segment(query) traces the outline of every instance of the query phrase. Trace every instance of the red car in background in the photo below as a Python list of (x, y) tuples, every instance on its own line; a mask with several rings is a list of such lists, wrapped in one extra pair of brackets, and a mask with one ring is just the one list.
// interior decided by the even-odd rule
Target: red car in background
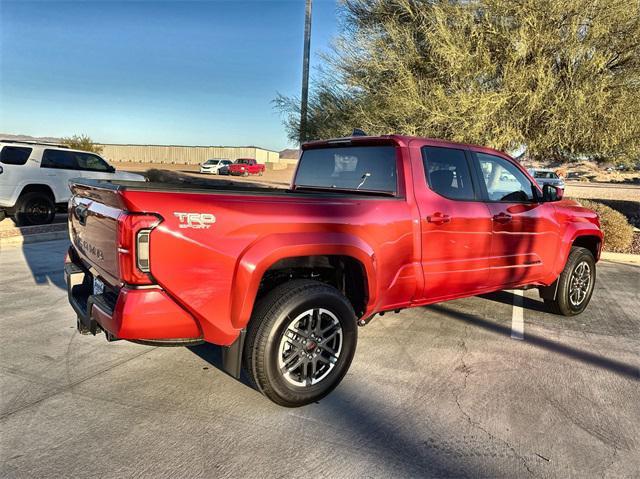
[(229, 174), (239, 176), (258, 175), (262, 176), (265, 170), (265, 164), (259, 164), (255, 159), (247, 158), (242, 158), (236, 160), (233, 164), (229, 165), (228, 170)]

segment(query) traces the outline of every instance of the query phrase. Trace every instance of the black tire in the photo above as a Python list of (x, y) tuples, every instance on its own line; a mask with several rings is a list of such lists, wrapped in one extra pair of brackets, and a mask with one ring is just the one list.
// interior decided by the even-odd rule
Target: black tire
[(15, 216), (16, 224), (20, 226), (37, 225), (48, 224), (52, 222), (55, 216), (56, 211), (54, 202), (50, 195), (42, 192), (30, 192), (20, 196), (16, 205), (15, 212)]
[[(350, 303), (338, 290), (326, 284), (311, 280), (294, 280), (274, 288), (256, 305), (248, 328), (244, 351), (244, 367), (258, 390), (277, 404), (288, 407), (298, 407), (318, 400), (330, 393), (341, 381), (349, 368), (357, 345), (357, 329), (356, 316)], [(304, 334), (321, 331), (323, 323), (326, 328), (341, 328), (332, 341), (337, 341), (340, 334), (340, 343), (336, 360), (332, 362), (333, 355), (325, 349), (323, 342), (296, 336), (297, 347), (284, 338), (285, 332), (290, 340), (293, 330)], [(294, 365), (301, 361), (305, 362), (290, 373), (281, 371), (281, 360), (286, 365)], [(303, 333), (301, 328), (296, 328), (304, 323), (309, 324), (308, 330)], [(307, 379), (309, 370), (319, 377)], [(292, 361), (282, 359), (288, 354)], [(306, 384), (297, 385), (295, 380)], [(288, 346), (290, 351), (283, 352)]]
[[(545, 299), (545, 303), (548, 309), (553, 313), (566, 316), (572, 316), (582, 313), (589, 303), (593, 290), (596, 278), (596, 265), (595, 260), (592, 254), (588, 249), (580, 247), (572, 247), (564, 268), (558, 279), (558, 284), (555, 299)], [(578, 293), (576, 288), (581, 289)]]

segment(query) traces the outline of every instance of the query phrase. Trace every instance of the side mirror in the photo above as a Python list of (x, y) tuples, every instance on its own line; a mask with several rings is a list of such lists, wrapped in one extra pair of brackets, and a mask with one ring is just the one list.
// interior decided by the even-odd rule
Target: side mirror
[(110, 173), (114, 173), (116, 172), (116, 168), (110, 165), (109, 164), (107, 171)]
[(549, 184), (545, 184), (542, 189), (543, 193), (543, 199), (542, 197), (543, 202), (553, 202), (561, 200), (563, 197), (564, 191), (563, 189)]

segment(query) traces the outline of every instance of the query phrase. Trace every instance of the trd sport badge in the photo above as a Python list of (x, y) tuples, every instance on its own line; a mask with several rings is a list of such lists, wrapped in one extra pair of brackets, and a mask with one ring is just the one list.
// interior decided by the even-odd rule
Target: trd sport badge
[(216, 222), (216, 218), (213, 214), (207, 213), (196, 213), (178, 212), (174, 212), (174, 215), (178, 218), (180, 223), (179, 228), (205, 229), (209, 229), (212, 224)]

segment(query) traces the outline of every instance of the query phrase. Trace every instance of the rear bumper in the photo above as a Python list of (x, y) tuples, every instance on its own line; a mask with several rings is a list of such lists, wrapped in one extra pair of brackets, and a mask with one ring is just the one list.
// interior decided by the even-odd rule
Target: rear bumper
[(103, 329), (109, 339), (119, 339), (181, 343), (190, 340), (198, 340), (203, 337), (198, 325), (194, 318), (177, 304), (172, 299), (165, 291), (158, 287), (139, 289), (124, 287), (117, 291), (109, 290), (101, 294), (93, 294), (93, 275), (79, 263), (69, 262), (65, 264), (64, 270), (69, 302), (85, 329), (94, 334)]

